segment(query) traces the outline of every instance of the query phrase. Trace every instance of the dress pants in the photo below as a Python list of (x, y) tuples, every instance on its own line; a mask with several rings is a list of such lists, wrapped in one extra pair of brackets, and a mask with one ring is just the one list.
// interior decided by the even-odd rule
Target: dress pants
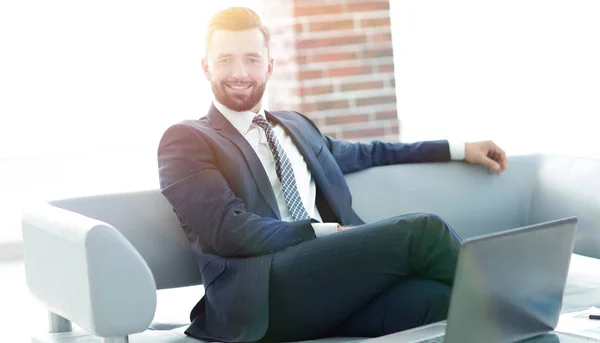
[(276, 253), (271, 268), (269, 298), (269, 326), (262, 342), (277, 342), (307, 340), (332, 336), (351, 337), (375, 337), (446, 319), (450, 296), (456, 267), (460, 238), (439, 216), (427, 213), (417, 213), (399, 216), (376, 222), (358, 226), (293, 246)]

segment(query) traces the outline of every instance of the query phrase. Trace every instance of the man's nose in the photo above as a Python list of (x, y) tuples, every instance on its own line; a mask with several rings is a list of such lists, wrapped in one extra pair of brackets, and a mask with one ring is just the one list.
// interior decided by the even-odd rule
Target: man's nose
[(247, 76), (247, 72), (245, 67), (243, 63), (239, 63), (239, 62), (234, 64), (231, 76), (236, 78), (241, 79), (245, 78)]

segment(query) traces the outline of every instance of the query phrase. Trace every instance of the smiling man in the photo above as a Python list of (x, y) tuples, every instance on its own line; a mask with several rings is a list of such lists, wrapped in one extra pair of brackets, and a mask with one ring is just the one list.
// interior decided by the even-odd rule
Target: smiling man
[[(211, 84), (213, 93), (217, 102), (231, 110), (239, 112), (248, 111), (256, 113), (260, 110), (263, 95), (265, 91), (266, 84), (272, 72), (273, 66), (273, 60), (269, 56), (269, 52), (265, 42), (265, 34), (269, 33), (265, 27), (264, 31), (259, 29), (238, 31), (216, 30), (207, 38), (207, 46), (206, 57), (203, 61), (203, 68)], [(256, 46), (263, 46), (263, 49), (257, 49)]]
[(209, 22), (206, 53), (202, 63), (205, 75), (212, 86), (214, 101), (206, 116), (172, 125), (163, 135), (158, 150), (158, 161), (161, 189), (179, 218), (196, 258), (206, 292), (191, 312), (191, 324), (185, 333), (198, 338), (232, 342), (305, 340), (331, 336), (379, 336), (440, 320), (446, 317), (460, 239), (442, 218), (430, 213), (407, 214), (367, 224), (352, 210), (352, 200), (343, 175), (373, 167), (391, 164), (437, 162), (455, 159), (481, 164), (499, 175), (506, 167), (505, 153), (491, 141), (457, 144), (443, 140), (412, 143), (346, 142), (323, 135), (308, 117), (293, 111), (265, 111), (262, 104), (265, 87), (273, 72), (274, 62), (269, 50), (270, 34), (257, 15), (248, 8), (229, 8), (216, 14)]

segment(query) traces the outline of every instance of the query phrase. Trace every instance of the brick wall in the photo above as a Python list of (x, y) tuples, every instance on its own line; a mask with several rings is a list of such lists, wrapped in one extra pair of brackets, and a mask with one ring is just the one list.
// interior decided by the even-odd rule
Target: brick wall
[(274, 73), (268, 88), (270, 107), (274, 109), (292, 109), (304, 113), (313, 119), (324, 133), (339, 138), (364, 141), (375, 139), (397, 141), (399, 131), (396, 107), (395, 84), (390, 22), (389, 0), (262, 0), (262, 17), (272, 32), (272, 56), (275, 60)]

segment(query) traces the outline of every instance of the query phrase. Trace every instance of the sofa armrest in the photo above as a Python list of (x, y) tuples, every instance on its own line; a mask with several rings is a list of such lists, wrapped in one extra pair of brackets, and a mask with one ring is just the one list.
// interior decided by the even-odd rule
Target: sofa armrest
[(30, 292), (51, 311), (75, 323), (87, 331), (102, 337), (126, 336), (133, 333), (145, 331), (152, 320), (156, 306), (156, 287), (151, 271), (141, 256), (129, 242), (113, 227), (103, 222), (44, 203), (29, 206), (23, 213), (22, 224), (26, 278)]
[(530, 224), (559, 219), (570, 216), (578, 216), (579, 222), (574, 251), (579, 254), (596, 258), (600, 258), (600, 177), (600, 159), (581, 157), (544, 155), (540, 162), (533, 194)]

